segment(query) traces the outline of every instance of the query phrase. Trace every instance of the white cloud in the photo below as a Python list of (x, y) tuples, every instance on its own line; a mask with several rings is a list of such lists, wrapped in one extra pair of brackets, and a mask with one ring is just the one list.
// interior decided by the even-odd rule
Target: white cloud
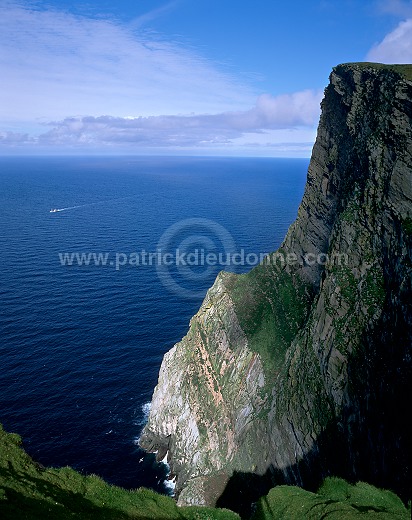
[(277, 128), (295, 126), (312, 126), (318, 122), (320, 111), (320, 102), (323, 96), (323, 91), (304, 90), (300, 92), (273, 97), (269, 95), (263, 95), (259, 97), (254, 111), (260, 120), (260, 125), (266, 128)]
[(372, 48), (367, 55), (366, 60), (369, 61), (392, 64), (391, 63), (401, 64), (412, 63), (412, 18), (405, 21), (400, 22), (396, 28), (391, 32), (379, 43)]
[[(238, 84), (231, 75), (204, 59), (197, 53), (177, 43), (168, 41), (158, 35), (111, 20), (90, 18), (55, 10), (21, 6), (14, 1), (0, 5), (0, 58), (1, 96), (0, 119), (7, 122), (20, 121), (62, 119), (70, 115), (91, 115), (110, 114), (118, 116), (220, 111), (240, 109), (251, 105), (256, 95), (248, 88)], [(144, 19), (135, 21), (139, 26), (156, 13), (149, 13)]]
[(33, 140), (28, 134), (18, 133), (10, 131), (0, 131), (0, 144), (6, 145), (10, 145), (25, 144), (29, 142), (32, 142)]

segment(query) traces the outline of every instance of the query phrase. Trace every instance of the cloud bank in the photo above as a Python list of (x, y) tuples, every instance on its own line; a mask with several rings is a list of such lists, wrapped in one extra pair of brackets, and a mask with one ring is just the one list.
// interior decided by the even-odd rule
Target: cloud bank
[(130, 118), (126, 117), (100, 116), (72, 117), (48, 123), (53, 128), (37, 137), (9, 132), (0, 134), (0, 143), (15, 145), (25, 143), (46, 146), (71, 146), (84, 147), (133, 145), (137, 148), (142, 147), (199, 147), (227, 144), (248, 134), (261, 134), (271, 130), (288, 129), (307, 127), (312, 128), (317, 124), (320, 111), (320, 103), (323, 93), (308, 90), (300, 92), (278, 96), (263, 95), (258, 98), (254, 107), (245, 111), (238, 111), (207, 115), (190, 115), (184, 116), (166, 115)]

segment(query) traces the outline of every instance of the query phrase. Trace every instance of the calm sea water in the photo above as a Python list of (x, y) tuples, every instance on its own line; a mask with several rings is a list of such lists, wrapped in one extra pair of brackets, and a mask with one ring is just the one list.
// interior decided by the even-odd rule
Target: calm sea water
[[(164, 491), (165, 466), (154, 463), (154, 456), (145, 456), (136, 443), (143, 426), (163, 355), (187, 333), (189, 318), (196, 312), (206, 291), (222, 268), (242, 272), (249, 270), (251, 265), (211, 266), (199, 258), (202, 250), (226, 261), (228, 254), (238, 253), (235, 264), (242, 264), (241, 252), (248, 256), (250, 265), (255, 255), (276, 250), (295, 216), (306, 178), (308, 160), (206, 158), (42, 158), (0, 158), (0, 420), (6, 429), (22, 434), (28, 452), (42, 464), (56, 466), (69, 465), (84, 472), (98, 474), (110, 482), (128, 488), (145, 486)], [(70, 254), (106, 254), (106, 265), (81, 265)], [(176, 251), (197, 254), (176, 266)], [(167, 266), (154, 261), (156, 254), (170, 253)], [(73, 265), (62, 265), (59, 255), (67, 253)], [(148, 265), (148, 253), (152, 253), (152, 265)], [(50, 208), (65, 210), (50, 214)]]

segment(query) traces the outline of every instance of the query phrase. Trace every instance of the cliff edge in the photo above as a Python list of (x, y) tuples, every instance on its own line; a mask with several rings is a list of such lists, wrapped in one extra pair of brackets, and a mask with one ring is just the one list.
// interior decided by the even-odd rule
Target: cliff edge
[(411, 395), (412, 309), (412, 67), (362, 63), (341, 65), (333, 69), (322, 105), (322, 113), (308, 171), (306, 189), (296, 218), (279, 250), (246, 275), (220, 273), (196, 315), (192, 318), (187, 335), (164, 356), (149, 418), (139, 444), (148, 451), (158, 451), (159, 459), (167, 454), (172, 473), (177, 476), (178, 504), (219, 505), (240, 509), (277, 484), (289, 483), (315, 489), (322, 478), (330, 474), (353, 480), (364, 480), (409, 498), (411, 428), (404, 405), (406, 396)]

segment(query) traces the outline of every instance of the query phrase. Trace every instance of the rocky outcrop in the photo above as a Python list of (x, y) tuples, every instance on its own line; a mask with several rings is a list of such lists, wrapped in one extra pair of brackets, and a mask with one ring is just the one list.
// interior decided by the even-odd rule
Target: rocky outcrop
[(412, 66), (384, 66), (373, 64), (347, 64), (334, 68), (322, 104), (322, 114), (308, 172), (306, 190), (296, 218), (279, 250), (246, 275), (220, 273), (197, 314), (191, 320), (188, 335), (165, 355), (153, 397), (150, 417), (139, 442), (143, 448), (163, 456), (167, 453), (172, 472), (177, 476), (178, 504), (213, 504), (225, 502), (225, 491), (236, 481), (236, 490), (253, 498), (279, 482), (313, 487), (327, 474), (365, 480), (407, 496), (410, 428), (403, 402), (411, 390), (412, 312)]

